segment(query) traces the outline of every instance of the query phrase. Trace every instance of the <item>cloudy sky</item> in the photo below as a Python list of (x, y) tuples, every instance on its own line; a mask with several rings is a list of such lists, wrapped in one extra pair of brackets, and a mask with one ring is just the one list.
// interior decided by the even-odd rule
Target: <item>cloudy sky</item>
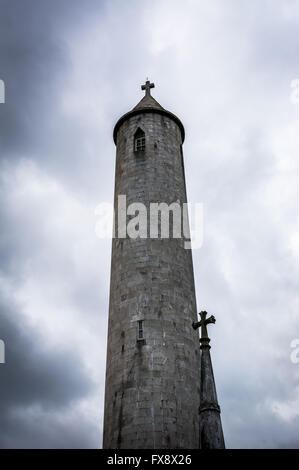
[(204, 203), (204, 244), (193, 253), (198, 309), (205, 308), (217, 317), (216, 327), (210, 328), (213, 360), (227, 448), (299, 448), (299, 364), (291, 361), (291, 342), (299, 336), (299, 183), (299, 103), (293, 81), (299, 78), (299, 0), (183, 0), (126, 0), (0, 0), (0, 77), (6, 84), (6, 103), (0, 105), (0, 181), (1, 255), (0, 338), (6, 343), (6, 364), (0, 364), (0, 447), (95, 448), (102, 446), (102, 431), (111, 240), (99, 240), (95, 233), (97, 204), (113, 200), (115, 153), (112, 132), (115, 121), (142, 98), (140, 87), (147, 76), (157, 84), (153, 96), (165, 107), (179, 116), (186, 128), (185, 167), (189, 202)]

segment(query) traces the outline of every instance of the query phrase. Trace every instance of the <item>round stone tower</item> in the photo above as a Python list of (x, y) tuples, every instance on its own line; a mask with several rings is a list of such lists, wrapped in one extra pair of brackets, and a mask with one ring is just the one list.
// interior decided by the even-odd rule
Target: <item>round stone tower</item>
[[(116, 147), (115, 200), (115, 236), (112, 243), (112, 255), (106, 377), (103, 448), (149, 449), (162, 448), (199, 448), (200, 356), (198, 335), (191, 326), (197, 320), (192, 257), (191, 249), (186, 249), (184, 238), (175, 237), (173, 232), (174, 220), (170, 211), (170, 237), (161, 237), (161, 220), (156, 237), (150, 229), (152, 218), (149, 205), (165, 203), (169, 206), (175, 202), (181, 207), (187, 202), (182, 147), (184, 139), (184, 127), (176, 116), (163, 108), (150, 94), (150, 90), (154, 85), (147, 81), (143, 87), (145, 95), (135, 108), (120, 118), (114, 127), (114, 139)], [(128, 207), (135, 203), (142, 203), (147, 212), (147, 232), (135, 238), (127, 234), (124, 222), (128, 223), (134, 214)], [(128, 214), (119, 208), (120, 200), (128, 210)]]

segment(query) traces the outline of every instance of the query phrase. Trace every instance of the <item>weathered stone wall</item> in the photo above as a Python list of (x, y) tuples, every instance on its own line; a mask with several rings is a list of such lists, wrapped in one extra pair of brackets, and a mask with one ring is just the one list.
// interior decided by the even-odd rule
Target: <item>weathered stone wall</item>
[[(112, 243), (112, 255), (105, 400), (104, 433), (103, 448), (199, 448), (199, 431), (198, 414), (200, 395), (200, 355), (198, 337), (191, 324), (197, 320), (191, 250), (184, 249), (184, 241), (180, 239), (115, 239)], [(130, 116), (118, 130), (115, 184), (115, 205), (118, 195), (126, 195), (127, 203), (142, 202), (148, 207), (150, 202), (165, 202), (169, 204), (175, 201), (186, 202), (185, 180), (181, 147), (182, 139), (179, 127), (171, 118), (154, 112)], [(146, 146), (144, 154), (134, 152), (134, 134), (139, 126), (145, 132)], [(143, 321), (144, 341), (138, 341), (138, 319)]]

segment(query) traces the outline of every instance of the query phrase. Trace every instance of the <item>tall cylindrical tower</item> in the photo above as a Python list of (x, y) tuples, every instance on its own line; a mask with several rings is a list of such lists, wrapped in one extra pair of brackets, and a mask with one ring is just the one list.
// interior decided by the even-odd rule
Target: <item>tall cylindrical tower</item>
[[(153, 85), (147, 81), (144, 87), (146, 94), (134, 109), (120, 118), (114, 129), (114, 140), (116, 144), (115, 203), (116, 220), (112, 251), (105, 401), (103, 448), (198, 448), (199, 442), (200, 359), (198, 335), (192, 327), (192, 322), (197, 320), (192, 257), (191, 249), (186, 249), (182, 238), (174, 238), (170, 229), (170, 238), (155, 238), (150, 232), (150, 203), (178, 203), (181, 207), (186, 201), (186, 192), (182, 146), (184, 139), (184, 129), (180, 120), (173, 114), (163, 108), (149, 93)], [(133, 203), (142, 203), (147, 210), (147, 235), (133, 238), (124, 233), (119, 221), (124, 221), (124, 214), (118, 211), (119, 196), (126, 197), (126, 207)], [(127, 216), (126, 223), (131, 219)]]

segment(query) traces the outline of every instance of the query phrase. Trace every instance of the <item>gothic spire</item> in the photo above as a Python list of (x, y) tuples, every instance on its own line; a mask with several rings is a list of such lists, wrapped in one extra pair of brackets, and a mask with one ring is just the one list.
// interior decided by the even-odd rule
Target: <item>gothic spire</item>
[(199, 322), (191, 324), (194, 329), (201, 327), (200, 345), (201, 353), (201, 389), (200, 396), (199, 419), (199, 435), (200, 439), (199, 446), (202, 449), (224, 449), (225, 445), (220, 414), (220, 407), (218, 403), (217, 395), (210, 352), (210, 339), (207, 332), (207, 325), (211, 323), (215, 323), (216, 319), (213, 315), (207, 318), (207, 311), (203, 311), (199, 313), (201, 319)]

